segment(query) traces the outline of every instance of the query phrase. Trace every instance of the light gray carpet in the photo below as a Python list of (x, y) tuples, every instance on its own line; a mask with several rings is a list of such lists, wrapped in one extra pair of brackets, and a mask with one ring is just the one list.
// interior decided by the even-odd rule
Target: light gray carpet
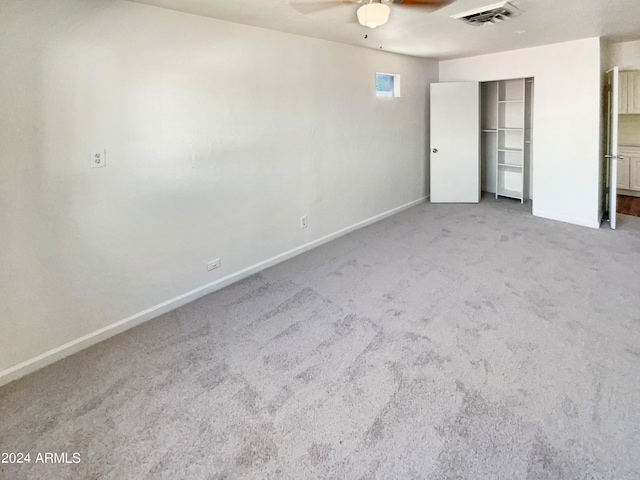
[(265, 271), (0, 389), (0, 451), (79, 452), (83, 461), (76, 465), (0, 465), (0, 477), (10, 479), (139, 479), (333, 478), (338, 479), (640, 479), (640, 219), (623, 216), (620, 231), (594, 230), (531, 217), (528, 206), (488, 198), (479, 205), (444, 205), (422, 204)]

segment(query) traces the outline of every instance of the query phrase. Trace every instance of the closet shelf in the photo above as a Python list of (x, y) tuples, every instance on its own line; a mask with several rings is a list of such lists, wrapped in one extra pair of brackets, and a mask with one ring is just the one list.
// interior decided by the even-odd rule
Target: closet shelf
[(522, 170), (523, 166), (520, 164), (501, 163), (497, 163), (499, 167), (503, 167), (517, 169)]
[(504, 189), (499, 189), (497, 193), (498, 196), (503, 196), (512, 198), (517, 199), (522, 199), (522, 193), (523, 192), (519, 191)]
[(518, 153), (523, 152), (523, 149), (521, 148), (498, 148), (498, 152), (516, 152)]

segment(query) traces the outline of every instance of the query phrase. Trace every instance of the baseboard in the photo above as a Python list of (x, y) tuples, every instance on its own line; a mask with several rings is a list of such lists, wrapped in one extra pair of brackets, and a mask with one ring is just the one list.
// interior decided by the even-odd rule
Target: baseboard
[(424, 202), (429, 195), (418, 199), (367, 219), (268, 259), (173, 298), (81, 337), (0, 372), (0, 387), (37, 370), (150, 320), (256, 273), (267, 268), (294, 257), (351, 232)]
[(532, 213), (534, 216), (563, 222), (572, 224), (596, 229), (600, 228), (600, 223), (597, 219), (593, 221), (587, 221), (583, 219), (554, 214), (554, 213), (535, 210)]

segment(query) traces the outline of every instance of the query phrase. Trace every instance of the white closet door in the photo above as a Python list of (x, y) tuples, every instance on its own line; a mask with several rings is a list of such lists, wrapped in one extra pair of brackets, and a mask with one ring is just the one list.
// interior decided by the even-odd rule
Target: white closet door
[(480, 86), (478, 82), (431, 83), (430, 100), (430, 149), (430, 200), (434, 203), (478, 203), (480, 199)]
[(606, 121), (607, 139), (607, 153), (605, 156), (609, 173), (608, 196), (608, 205), (610, 225), (611, 229), (616, 229), (617, 217), (617, 165), (619, 157), (618, 154), (618, 114), (619, 100), (618, 96), (619, 80), (619, 76), (618, 67), (615, 67), (607, 73), (606, 91), (607, 105), (608, 105)]

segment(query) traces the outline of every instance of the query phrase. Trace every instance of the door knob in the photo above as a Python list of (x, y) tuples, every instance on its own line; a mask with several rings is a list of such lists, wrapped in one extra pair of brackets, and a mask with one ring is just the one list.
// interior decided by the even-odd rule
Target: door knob
[(434, 153), (438, 153), (438, 149), (436, 148), (435, 148), (431, 151)]

